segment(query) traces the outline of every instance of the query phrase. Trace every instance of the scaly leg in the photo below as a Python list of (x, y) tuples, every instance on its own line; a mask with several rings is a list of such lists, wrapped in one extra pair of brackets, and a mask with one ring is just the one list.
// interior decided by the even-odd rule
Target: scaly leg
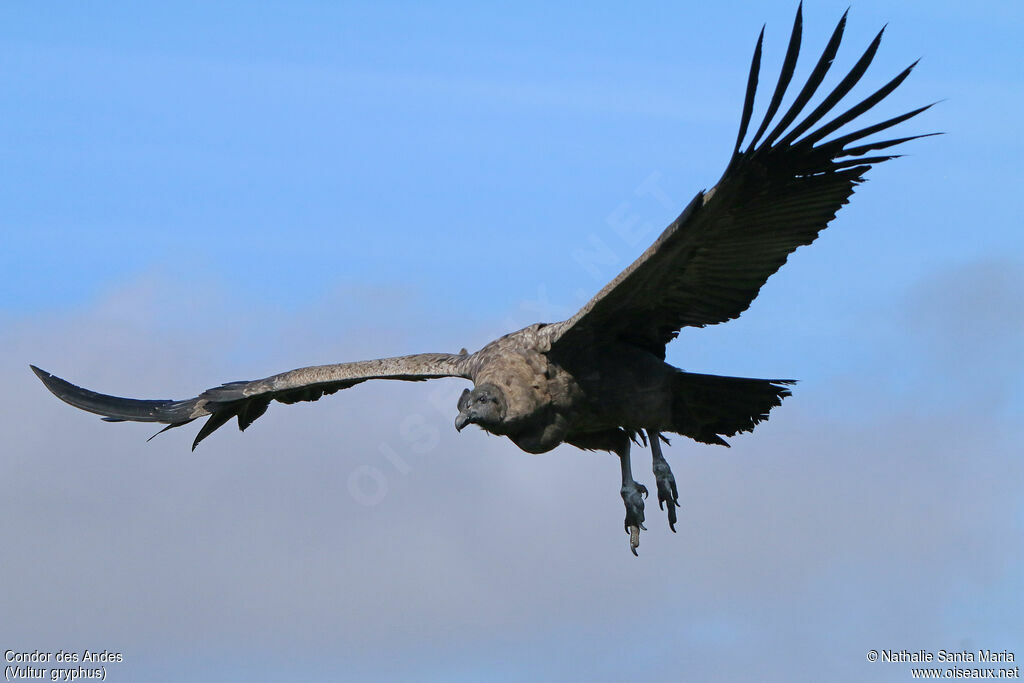
[(651, 446), (653, 457), (653, 471), (656, 477), (658, 493), (659, 508), (664, 509), (663, 504), (668, 504), (668, 519), (671, 530), (675, 532), (675, 524), (677, 520), (676, 507), (679, 507), (677, 486), (669, 465), (662, 454), (661, 445), (661, 433), (648, 430), (647, 435)]
[(625, 440), (624, 445), (617, 450), (620, 460), (622, 479), (622, 483), (620, 491), (626, 510), (624, 525), (626, 531), (630, 536), (630, 550), (636, 557), (639, 543), (639, 533), (641, 529), (646, 530), (644, 523), (644, 505), (643, 498), (649, 495), (646, 487), (634, 481), (631, 473), (629, 440)]

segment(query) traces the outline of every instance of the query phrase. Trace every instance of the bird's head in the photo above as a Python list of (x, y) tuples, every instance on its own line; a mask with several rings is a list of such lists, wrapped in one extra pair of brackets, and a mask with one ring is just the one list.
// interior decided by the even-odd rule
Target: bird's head
[(486, 429), (490, 427), (499, 425), (505, 417), (507, 405), (501, 389), (495, 385), (487, 383), (476, 387), (472, 390), (465, 389), (458, 402), (459, 414), (455, 421), (456, 431), (460, 431), (468, 424), (476, 424)]

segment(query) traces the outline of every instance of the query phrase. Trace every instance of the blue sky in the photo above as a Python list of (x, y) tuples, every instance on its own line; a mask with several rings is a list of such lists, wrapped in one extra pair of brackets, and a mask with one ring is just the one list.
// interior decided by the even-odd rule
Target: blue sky
[[(245, 435), (223, 430), (189, 455), (191, 435), (172, 432), (146, 445), (147, 426), (108, 426), (53, 401), (26, 369), (30, 362), (92, 388), (122, 395), (183, 398), (214, 384), (316, 363), (478, 346), (523, 324), (566, 316), (644, 249), (697, 191), (715, 184), (732, 148), (753, 41), (766, 21), (763, 83), (777, 75), (796, 3), (593, 3), (588, 6), (291, 2), (67, 5), (5, 4), (0, 8), (0, 268), (5, 274), (0, 303), (5, 481), (19, 484), (0, 504), (6, 559), (0, 567), (0, 644), (17, 648), (120, 647), (131, 659), (110, 680), (180, 680), (182, 660), (199, 662), (189, 680), (274, 680), (292, 674), (339, 678), (365, 671), (392, 680), (618, 679), (638, 674), (712, 680), (906, 680), (907, 668), (863, 661), (870, 648), (1024, 648), (1020, 424), (1023, 411), (1024, 241), (1019, 222), (1022, 12), (1016, 3), (854, 3), (835, 73), (850, 65), (886, 21), (882, 49), (854, 97), (869, 93), (919, 56), (924, 59), (906, 83), (868, 118), (879, 119), (944, 99), (901, 131), (948, 133), (907, 145), (907, 157), (876, 168), (818, 242), (794, 255), (739, 321), (681, 335), (668, 360), (691, 370), (802, 379), (793, 398), (728, 452), (674, 440), (669, 456), (684, 491), (680, 533), (672, 537), (654, 506), (638, 561), (625, 548), (615, 462), (567, 449), (527, 458), (507, 441), (452, 430), (457, 385), (361, 387), (313, 405), (275, 408)], [(846, 3), (807, 2), (800, 79), (816, 56)], [(386, 474), (384, 502), (363, 506), (346, 484), (361, 465)], [(437, 433), (427, 445), (405, 438), (413, 426)], [(783, 659), (777, 653), (798, 643), (808, 648)]]

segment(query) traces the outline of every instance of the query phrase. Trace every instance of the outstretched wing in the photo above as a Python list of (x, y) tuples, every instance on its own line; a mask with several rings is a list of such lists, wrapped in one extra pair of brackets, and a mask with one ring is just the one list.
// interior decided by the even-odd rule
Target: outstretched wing
[(209, 416), (193, 442), (193, 449), (207, 436), (233, 417), (237, 418), (239, 429), (244, 430), (266, 411), (271, 401), (289, 404), (301, 401), (314, 401), (324, 396), (369, 380), (380, 379), (415, 381), (446, 377), (470, 378), (466, 365), (467, 355), (429, 353), (357, 362), (305, 367), (258, 380), (231, 382), (205, 391), (194, 398), (183, 400), (136, 400), (100, 394), (74, 385), (34, 366), (30, 367), (54, 395), (72, 406), (104, 416), (104, 420), (113, 422), (124, 421), (158, 422), (169, 425), (163, 430), (181, 426), (201, 417)]
[(604, 339), (619, 339), (645, 348), (664, 358), (665, 346), (685, 326), (703, 327), (736, 318), (749, 306), (765, 282), (798, 246), (810, 244), (835, 216), (872, 165), (899, 155), (871, 155), (922, 135), (862, 143), (865, 138), (900, 123), (928, 109), (930, 105), (832, 139), (825, 138), (871, 109), (904, 81), (916, 62), (861, 102), (811, 131), (863, 77), (879, 46), (881, 30), (851, 70), (811, 113), (793, 125), (823, 80), (838, 50), (846, 20), (845, 12), (808, 79), (787, 110), (770, 130), (795, 69), (801, 41), (802, 15), (799, 7), (781, 73), (763, 120), (744, 151), (740, 151), (751, 119), (760, 63), (763, 29), (755, 47), (735, 150), (719, 183), (709, 191), (700, 193), (647, 250), (572, 317), (554, 330), (556, 347), (571, 348)]

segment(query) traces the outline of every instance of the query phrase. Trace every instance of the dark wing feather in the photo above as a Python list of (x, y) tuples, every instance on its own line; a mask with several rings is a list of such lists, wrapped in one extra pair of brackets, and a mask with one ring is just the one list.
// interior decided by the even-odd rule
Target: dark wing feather
[(735, 148), (737, 154), (746, 134), (753, 110), (754, 96), (757, 86), (762, 52), (762, 48), (764, 32), (764, 27), (762, 27), (752, 58), (743, 110)]
[(739, 151), (749, 125), (757, 81), (761, 50), (759, 37), (748, 82), (737, 145), (723, 177), (711, 191), (698, 193), (678, 218), (659, 237), (652, 246), (570, 319), (552, 326), (554, 347), (570, 348), (612, 339), (634, 343), (664, 358), (665, 346), (685, 326), (701, 327), (734, 319), (747, 309), (767, 279), (778, 270), (797, 247), (811, 243), (847, 201), (870, 167), (899, 155), (864, 156), (869, 152), (889, 148), (924, 135), (851, 145), (923, 112), (927, 106), (824, 142), (823, 138), (864, 114), (898, 87), (913, 69), (913, 64), (870, 96), (818, 128), (813, 127), (836, 106), (863, 76), (879, 47), (881, 31), (846, 76), (804, 120), (796, 120), (820, 86), (837, 53), (846, 21), (845, 12), (802, 89), (769, 134), (758, 144), (761, 135), (769, 129), (791, 79), (799, 51), (802, 20), (799, 8), (780, 77), (764, 117), (746, 151)]
[[(777, 111), (794, 73), (799, 51), (802, 32), (802, 1), (798, 7), (790, 40), (776, 88), (761, 125), (751, 140), (751, 148), (759, 140)], [(737, 142), (736, 148), (737, 152), (745, 134), (746, 126), (741, 126), (740, 136)], [(753, 107), (753, 92), (748, 96), (750, 109)], [(763, 39), (764, 28), (762, 28), (759, 45)]]
[(432, 353), (357, 362), (301, 368), (255, 381), (231, 382), (205, 391), (194, 398), (180, 401), (170, 400), (136, 400), (106, 395), (81, 388), (36, 367), (30, 367), (53, 394), (70, 405), (103, 416), (104, 420), (113, 422), (126, 421), (154, 422), (168, 424), (158, 434), (205, 416), (209, 417), (195, 438), (193, 449), (207, 436), (232, 418), (236, 418), (240, 429), (245, 429), (267, 411), (271, 400), (289, 404), (301, 401), (315, 401), (321, 397), (372, 379), (416, 381), (445, 377), (469, 377), (466, 362), (470, 356)]

